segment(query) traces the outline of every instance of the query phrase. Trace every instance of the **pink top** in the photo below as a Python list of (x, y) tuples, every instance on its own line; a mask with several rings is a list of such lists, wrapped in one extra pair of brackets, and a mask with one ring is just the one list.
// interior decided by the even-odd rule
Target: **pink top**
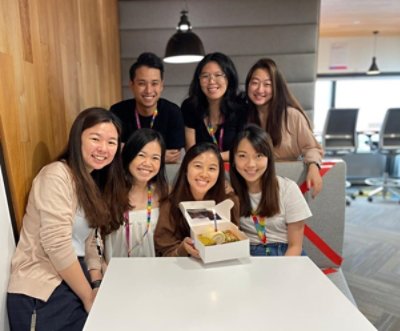
[(288, 132), (286, 129), (286, 125), (283, 123), (282, 130), (282, 140), (281, 145), (274, 148), (274, 154), (277, 161), (292, 161), (297, 160), (302, 156), (305, 163), (314, 162), (320, 163), (324, 153), (322, 148), (315, 138), (314, 134), (310, 129), (305, 118), (298, 110), (288, 107)]

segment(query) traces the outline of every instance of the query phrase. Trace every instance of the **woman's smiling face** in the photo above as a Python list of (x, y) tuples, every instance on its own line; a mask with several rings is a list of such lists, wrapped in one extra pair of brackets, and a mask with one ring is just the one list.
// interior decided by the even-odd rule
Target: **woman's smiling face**
[(228, 84), (226, 76), (221, 67), (215, 62), (209, 62), (203, 67), (199, 77), (201, 90), (205, 95), (209, 102), (214, 101), (221, 100), (226, 92), (227, 90)]
[(83, 131), (81, 137), (81, 151), (83, 160), (88, 171), (98, 170), (110, 164), (113, 160), (118, 147), (118, 133), (114, 124), (109, 122), (102, 123), (99, 123)]
[(190, 188), (191, 192), (196, 200), (202, 200), (210, 189), (215, 185), (218, 179), (219, 173), (219, 161), (217, 157), (213, 151), (205, 151), (193, 159), (188, 165), (187, 174), (187, 178)]
[(146, 144), (138, 153), (133, 160), (129, 163), (129, 171), (133, 177), (136, 182), (143, 182), (147, 183), (149, 181), (158, 174), (161, 164), (161, 147), (158, 141), (154, 140)]

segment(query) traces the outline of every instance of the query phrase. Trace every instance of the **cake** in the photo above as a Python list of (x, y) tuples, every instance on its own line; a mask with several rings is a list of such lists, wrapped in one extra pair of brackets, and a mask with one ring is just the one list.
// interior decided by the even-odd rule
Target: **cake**
[(198, 234), (198, 238), (202, 243), (203, 245), (208, 246), (234, 242), (239, 240), (239, 239), (231, 230), (221, 231), (216, 231), (212, 230), (199, 235)]

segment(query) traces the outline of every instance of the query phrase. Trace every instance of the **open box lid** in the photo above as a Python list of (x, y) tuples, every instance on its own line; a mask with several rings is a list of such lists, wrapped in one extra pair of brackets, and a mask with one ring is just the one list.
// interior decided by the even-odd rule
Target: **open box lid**
[(215, 217), (217, 222), (230, 222), (230, 211), (234, 204), (232, 200), (227, 199), (216, 205), (214, 201), (210, 200), (202, 201), (188, 201), (179, 203), (179, 207), (190, 226), (210, 224), (213, 225)]

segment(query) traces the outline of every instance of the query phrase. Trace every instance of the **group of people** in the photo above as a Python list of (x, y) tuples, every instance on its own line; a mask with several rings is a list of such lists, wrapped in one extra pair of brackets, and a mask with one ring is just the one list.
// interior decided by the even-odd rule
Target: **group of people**
[(250, 69), (246, 78), (245, 93), (238, 93), (238, 76), (234, 63), (227, 55), (217, 52), (208, 54), (197, 64), (189, 89), (188, 98), (183, 101), (181, 107), (161, 97), (164, 85), (164, 67), (161, 59), (153, 53), (146, 52), (141, 54), (130, 69), (130, 87), (135, 98), (125, 100), (113, 105), (110, 109), (121, 121), (123, 125), (122, 141), (126, 142), (128, 138), (135, 130), (145, 127), (154, 129), (162, 133), (166, 146), (166, 163), (176, 163), (181, 161), (181, 151), (184, 146), (187, 151), (193, 145), (204, 142), (209, 142), (218, 145), (223, 161), (229, 161), (229, 151), (236, 136), (246, 123), (254, 123), (266, 130), (271, 136), (276, 159), (284, 161), (302, 159), (308, 167), (307, 183), (315, 197), (322, 189), (322, 180), (319, 172), (323, 151), (313, 134), (310, 122), (301, 106), (290, 91), (282, 74), (273, 60), (267, 58), (258, 60)]
[[(315, 196), (322, 190), (322, 184), (319, 169), (323, 152), (313, 135), (310, 123), (300, 105), (291, 94), (281, 73), (272, 59), (262, 59), (252, 66), (247, 76), (245, 96), (238, 95), (238, 76), (234, 65), (229, 57), (221, 53), (207, 54), (197, 66), (190, 87), (188, 97), (180, 107), (161, 97), (164, 80), (163, 62), (153, 53), (142, 53), (130, 69), (130, 85), (135, 98), (123, 101), (112, 106), (110, 111), (100, 108), (90, 108), (81, 112), (72, 125), (66, 149), (56, 161), (44, 167), (33, 181), (18, 244), (13, 258), (7, 298), (7, 306), (11, 330), (82, 330), (111, 257), (200, 256), (190, 236), (190, 228), (177, 205), (182, 201), (213, 200), (217, 203), (230, 198), (234, 203), (230, 218), (250, 239), (250, 252), (252, 256), (304, 255), (302, 247), (304, 222), (312, 214), (296, 183), (275, 174), (275, 160), (293, 160), (302, 157), (307, 166), (307, 183)], [(173, 185), (169, 187), (166, 175), (166, 163), (179, 163), (180, 167)], [(228, 186), (224, 164), (228, 160), (230, 165)]]

